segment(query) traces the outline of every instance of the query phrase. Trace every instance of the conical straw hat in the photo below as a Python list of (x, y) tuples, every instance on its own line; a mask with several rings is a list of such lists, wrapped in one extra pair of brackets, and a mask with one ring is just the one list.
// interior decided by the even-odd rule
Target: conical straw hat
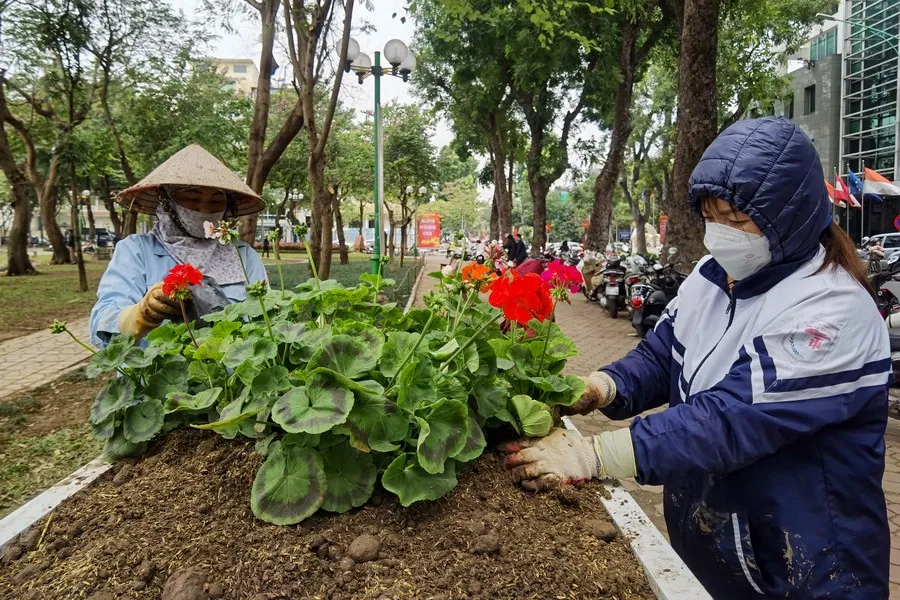
[(135, 185), (119, 193), (115, 200), (126, 208), (147, 214), (155, 214), (159, 200), (159, 188), (163, 186), (171, 188), (186, 187), (206, 187), (221, 190), (237, 197), (238, 201), (237, 212), (239, 216), (261, 212), (265, 207), (263, 200), (247, 185), (219, 160), (199, 145), (194, 144), (186, 147), (172, 156)]

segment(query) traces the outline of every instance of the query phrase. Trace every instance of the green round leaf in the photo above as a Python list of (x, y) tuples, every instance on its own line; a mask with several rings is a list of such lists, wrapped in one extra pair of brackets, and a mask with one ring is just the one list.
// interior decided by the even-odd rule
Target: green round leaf
[(283, 343), (292, 344), (299, 342), (307, 328), (306, 324), (300, 323), (293, 323), (285, 321), (272, 324), (272, 330), (276, 340)]
[(178, 356), (179, 357), (172, 356), (160, 370), (151, 377), (145, 390), (146, 395), (159, 400), (164, 401), (169, 393), (185, 390), (187, 386), (188, 372), (188, 366), (184, 357)]
[(467, 418), (468, 424), (466, 441), (462, 450), (452, 458), (457, 461), (462, 462), (467, 462), (479, 457), (483, 452), (486, 446), (486, 442), (483, 431), (470, 412)]
[(398, 442), (405, 440), (409, 432), (409, 421), (396, 404), (387, 400), (381, 394), (356, 394), (353, 408), (348, 416), (347, 422), (340, 426), (340, 430), (350, 435), (350, 444), (355, 448), (363, 452), (368, 452), (372, 450), (379, 452), (391, 452), (399, 448)]
[(133, 403), (135, 396), (135, 385), (129, 378), (121, 377), (112, 380), (101, 390), (90, 410), (89, 423), (98, 424), (107, 420), (119, 411)]
[(215, 387), (200, 392), (194, 395), (186, 392), (176, 392), (168, 394), (165, 406), (165, 413), (187, 411), (202, 411), (211, 408), (217, 401), (223, 389), (219, 387)]
[(126, 361), (129, 352), (134, 345), (135, 341), (134, 337), (130, 334), (121, 334), (113, 337), (105, 348), (95, 353), (91, 358), (90, 362), (85, 370), (86, 376), (92, 378), (104, 373), (112, 371), (123, 365)]
[(118, 429), (114, 434), (107, 442), (104, 448), (104, 454), (107, 459), (111, 461), (115, 461), (124, 458), (137, 456), (141, 454), (146, 450), (147, 443), (133, 443), (126, 439), (121, 429)]
[(134, 444), (148, 441), (161, 430), (164, 419), (164, 411), (161, 403), (153, 398), (130, 407), (125, 410), (123, 421), (123, 432), (126, 439)]
[(542, 437), (548, 434), (552, 426), (552, 415), (548, 406), (542, 403), (537, 401), (526, 395), (516, 395), (511, 398), (511, 401), (521, 426), (523, 432), (530, 437)]
[(397, 373), (407, 356), (413, 351), (421, 336), (417, 333), (397, 332), (389, 333), (387, 341), (383, 347), (381, 361), (379, 366), (382, 373), (385, 377), (393, 378)]
[(402, 407), (412, 410), (434, 402), (438, 397), (434, 382), (438, 375), (437, 371), (428, 360), (411, 360), (400, 372), (398, 379), (398, 404)]
[(348, 335), (336, 335), (322, 345), (311, 358), (308, 368), (311, 370), (320, 367), (324, 367), (351, 379), (359, 378), (371, 371), (376, 367), (378, 360), (377, 355), (367, 348), (363, 342)]
[(324, 433), (334, 426), (345, 422), (353, 406), (354, 401), (352, 393), (329, 377), (321, 374), (315, 374), (307, 381), (306, 386), (292, 389), (278, 399), (272, 409), (272, 420), (289, 433)]
[(322, 458), (315, 450), (295, 445), (281, 445), (275, 450), (270, 452), (267, 458), (258, 471), (251, 490), (251, 507), (254, 515), (263, 520), (278, 525), (287, 525), (299, 523), (316, 512), (325, 499), (326, 489), (326, 478)]
[(476, 400), (479, 416), (486, 418), (495, 416), (503, 409), (505, 409), (508, 398), (508, 393), (506, 389), (496, 383), (496, 380), (489, 380), (477, 383), (473, 391)]
[(348, 446), (344, 444), (333, 446), (321, 452), (327, 479), (327, 489), (322, 508), (328, 511), (342, 513), (364, 504), (371, 496), (377, 476), (377, 470), (372, 461), (371, 455), (362, 453)]
[(246, 340), (237, 341), (231, 344), (225, 352), (224, 357), (222, 361), (226, 367), (234, 369), (246, 361), (254, 365), (259, 365), (270, 359), (274, 359), (277, 354), (277, 347), (270, 339), (259, 337), (252, 337)]
[(260, 371), (253, 380), (251, 390), (254, 395), (275, 394), (291, 388), (291, 384), (288, 379), (288, 370), (284, 367), (280, 365), (266, 368)]
[(417, 445), (417, 456), (420, 466), (429, 473), (434, 474), (442, 473), (448, 460), (460, 452), (466, 444), (468, 426), (467, 417), (467, 407), (459, 401), (442, 399), (429, 406), (424, 413), (424, 417), (416, 417), (420, 428)]
[(379, 329), (369, 324), (361, 322), (346, 323), (336, 330), (337, 333), (349, 335), (357, 339), (361, 340), (370, 351), (377, 356), (381, 356), (385, 342), (385, 336)]
[(91, 432), (94, 438), (100, 441), (107, 441), (111, 439), (115, 431), (115, 415), (112, 415), (104, 421), (98, 424), (90, 424)]
[(455, 461), (449, 460), (441, 474), (430, 474), (419, 466), (416, 455), (409, 453), (404, 453), (396, 457), (382, 475), (382, 486), (397, 495), (402, 506), (407, 507), (417, 501), (438, 499), (453, 489), (457, 484)]
[(202, 360), (207, 359), (219, 361), (223, 358), (232, 344), (231, 338), (225, 338), (211, 337), (204, 342), (194, 351), (193, 356), (194, 360)]

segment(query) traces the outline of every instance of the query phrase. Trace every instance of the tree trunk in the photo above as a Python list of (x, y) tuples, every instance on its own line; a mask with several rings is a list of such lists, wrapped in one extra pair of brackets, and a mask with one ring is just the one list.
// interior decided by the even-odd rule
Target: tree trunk
[(58, 158), (54, 156), (51, 160), (48, 170), (48, 174), (39, 191), (39, 204), (41, 216), (47, 237), (51, 245), (53, 254), (50, 264), (64, 264), (71, 263), (71, 257), (63, 235), (57, 221), (58, 204), (57, 191), (57, 184), (59, 168)]
[(499, 231), (498, 240), (513, 232), (512, 214), (512, 196), (508, 187), (506, 172), (506, 152), (499, 132), (495, 123), (488, 133), (488, 140), (490, 149), (493, 180), (496, 198)]
[[(645, 226), (646, 220), (646, 213), (641, 213), (641, 208), (637, 200), (633, 196), (632, 192), (634, 188), (630, 188), (624, 178), (621, 182), (621, 187), (631, 210), (632, 218), (635, 224), (635, 236), (632, 245), (634, 252), (640, 254), (647, 254)], [(631, 177), (634, 184), (638, 180), (637, 171), (638, 167), (635, 165), (635, 176)]]
[[(257, 4), (261, 26), (261, 40), (262, 44), (253, 117), (249, 136), (248, 155), (247, 184), (258, 193), (262, 191), (267, 175), (277, 158), (269, 164), (264, 176), (258, 172), (264, 149), (271, 98), (271, 78), (275, 63), (273, 52), (276, 29), (276, 19), (281, 0), (263, 0)], [(241, 217), (241, 240), (251, 244), (255, 242), (258, 214)], [(293, 136), (301, 129), (298, 126)]]
[(127, 215), (125, 219), (124, 232), (124, 237), (129, 235), (136, 234), (137, 230), (137, 221), (139, 213), (135, 211), (128, 211)]
[(316, 232), (311, 238), (313, 242), (313, 255), (317, 260), (317, 267), (320, 278), (324, 280), (329, 278), (332, 254), (333, 216), (332, 198), (325, 188), (324, 174), (325, 160), (324, 155), (320, 155), (317, 160), (314, 156), (310, 157), (309, 177), (312, 194), (313, 218), (314, 227), (310, 229)]
[(336, 230), (340, 253), (340, 264), (344, 265), (349, 264), (349, 256), (344, 233), (344, 229), (343, 218), (340, 209), (340, 198), (337, 192), (332, 197), (334, 217)]
[(104, 205), (109, 214), (110, 220), (113, 226), (115, 236), (119, 239), (123, 238), (122, 223), (115, 202), (111, 195), (109, 175), (105, 175), (101, 181), (101, 188), (100, 192), (104, 201)]
[(717, 130), (716, 66), (717, 37), (720, 0), (685, 0), (680, 40), (678, 98), (678, 113), (672, 182), (673, 195), (669, 200), (669, 217), (665, 247), (675, 246), (678, 250), (676, 260), (685, 264), (698, 259), (705, 254), (702, 224), (688, 204), (687, 193), (690, 175), (707, 146), (715, 139)]
[[(2, 120), (0, 120), (0, 165), (11, 187), (13, 208), (14, 212), (12, 226), (9, 232), (7, 247), (8, 258), (7, 269), (7, 275), (11, 276), (32, 274), (36, 272), (29, 259), (27, 252), (27, 240), (31, 215), (26, 176), (17, 166), (10, 149), (8, 140)], [(0, 86), (0, 105), (5, 116), (7, 109), (5, 95), (2, 86)]]
[(89, 240), (96, 244), (96, 231), (95, 220), (91, 204), (90, 197), (84, 201), (87, 209), (88, 227), (88, 232)]
[(632, 131), (631, 112), (634, 82), (637, 67), (636, 54), (637, 26), (626, 21), (622, 25), (619, 61), (621, 76), (615, 95), (613, 124), (608, 155), (601, 171), (596, 180), (594, 190), (594, 201), (590, 218), (590, 225), (587, 235), (587, 247), (592, 250), (603, 251), (608, 243), (607, 230), (612, 214), (614, 191), (619, 178), (627, 145)]
[(547, 242), (546, 220), (546, 199), (549, 192), (550, 184), (543, 180), (536, 171), (528, 169), (528, 181), (532, 199), (533, 214), (532, 218), (533, 228), (534, 229), (531, 247), (531, 252), (533, 256), (539, 256), (541, 252), (545, 247)]
[(80, 205), (77, 187), (76, 172), (76, 167), (74, 161), (70, 161), (69, 168), (69, 172), (72, 206), (71, 213), (74, 235), (76, 262), (78, 266), (79, 278), (79, 291), (84, 292), (88, 292), (88, 285), (82, 250), (81, 235), (79, 220)]
[(491, 240), (500, 240), (498, 206), (498, 190), (495, 185), (494, 195), (493, 193), (490, 217), (490, 223), (489, 227)]

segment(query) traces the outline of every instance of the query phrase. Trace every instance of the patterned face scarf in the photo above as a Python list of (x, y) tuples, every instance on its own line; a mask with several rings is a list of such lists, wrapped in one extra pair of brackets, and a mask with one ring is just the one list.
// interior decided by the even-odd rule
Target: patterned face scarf
[(246, 281), (236, 249), (233, 244), (220, 244), (216, 239), (205, 239), (203, 223), (209, 221), (217, 225), (224, 215), (224, 211), (216, 213), (203, 213), (184, 208), (169, 198), (163, 198), (156, 209), (157, 222), (151, 233), (177, 262), (191, 264), (219, 285), (227, 285)]

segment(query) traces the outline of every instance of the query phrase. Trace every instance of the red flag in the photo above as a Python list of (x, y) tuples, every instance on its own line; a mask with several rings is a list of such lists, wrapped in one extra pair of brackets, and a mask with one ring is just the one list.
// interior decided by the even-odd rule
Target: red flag
[(842, 201), (842, 198), (838, 196), (838, 193), (834, 186), (833, 186), (825, 179), (825, 183), (828, 195), (833, 203), (838, 206), (842, 208), (846, 207), (846, 203)]
[(848, 186), (844, 183), (840, 177), (836, 177), (834, 189), (835, 193), (835, 198), (845, 201), (855, 208), (861, 208), (861, 204), (857, 200), (854, 195), (850, 193)]

